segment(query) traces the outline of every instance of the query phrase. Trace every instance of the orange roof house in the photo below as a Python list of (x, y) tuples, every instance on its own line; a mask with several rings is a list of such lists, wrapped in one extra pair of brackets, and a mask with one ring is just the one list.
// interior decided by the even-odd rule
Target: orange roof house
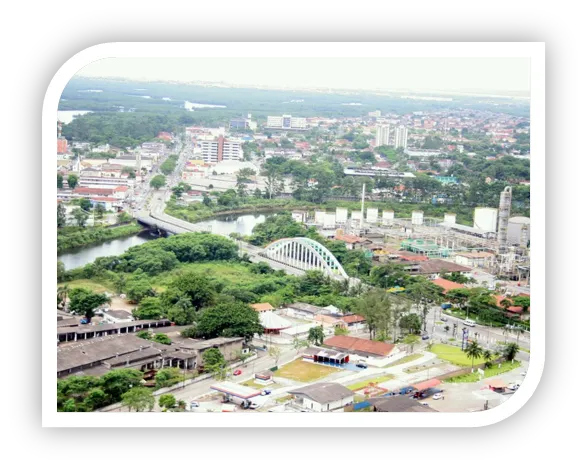
[(258, 304), (251, 304), (250, 306), (258, 312), (261, 313), (261, 312), (272, 311), (274, 310), (274, 308), (271, 304), (267, 303), (260, 303)]
[(438, 278), (434, 280), (431, 282), (445, 289), (444, 290), (443, 293), (445, 294), (449, 291), (456, 289), (466, 288), (465, 285), (455, 282), (442, 278)]
[(379, 342), (350, 336), (344, 336), (343, 335), (330, 337), (324, 341), (324, 345), (333, 348), (353, 353), (361, 353), (371, 355), (386, 357), (392, 354), (395, 347), (395, 344), (387, 344), (383, 342)]

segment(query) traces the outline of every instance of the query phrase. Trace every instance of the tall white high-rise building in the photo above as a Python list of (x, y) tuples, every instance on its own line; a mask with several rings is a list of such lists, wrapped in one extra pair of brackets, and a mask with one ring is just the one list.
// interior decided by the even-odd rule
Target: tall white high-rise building
[(408, 129), (404, 126), (398, 126), (400, 127), (396, 127), (395, 131), (394, 140), (394, 148), (407, 148), (408, 133)]
[(217, 163), (223, 161), (239, 161), (243, 159), (243, 152), (241, 143), (238, 141), (234, 141), (227, 139), (220, 135), (217, 139), (211, 140), (204, 140), (198, 141), (198, 145), (201, 151), (201, 156), (205, 163)]
[(376, 142), (375, 146), (377, 147), (385, 145), (389, 145), (390, 128), (389, 125), (378, 125), (376, 128)]

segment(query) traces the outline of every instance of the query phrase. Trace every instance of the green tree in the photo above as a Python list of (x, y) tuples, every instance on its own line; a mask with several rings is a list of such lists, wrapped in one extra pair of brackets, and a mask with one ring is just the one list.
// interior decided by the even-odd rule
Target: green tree
[(61, 173), (57, 173), (57, 188), (62, 189), (63, 187), (63, 175)]
[(168, 387), (181, 381), (182, 380), (181, 371), (177, 368), (164, 368), (159, 370), (155, 376), (155, 381), (157, 389)]
[(360, 297), (357, 303), (356, 309), (359, 314), (365, 318), (369, 331), (371, 340), (374, 338), (378, 330), (387, 331), (390, 317), (391, 301), (389, 296), (383, 289), (372, 289)]
[(414, 347), (415, 344), (420, 342), (421, 341), (420, 337), (419, 337), (415, 335), (409, 335), (404, 338), (403, 343), (410, 346), (410, 353), (413, 353)]
[(94, 316), (95, 309), (105, 304), (109, 304), (111, 300), (104, 294), (97, 294), (88, 289), (82, 288), (73, 288), (70, 293), (70, 302), (69, 304), (70, 310), (75, 312), (76, 314), (83, 315), (89, 320)]
[(315, 326), (317, 327), (310, 328), (308, 332), (308, 340), (309, 342), (314, 344), (315, 345), (319, 345), (323, 344), (325, 336), (324, 331), (322, 326)]
[(130, 302), (135, 304), (140, 303), (143, 299), (147, 297), (154, 296), (155, 292), (151, 286), (149, 281), (146, 277), (140, 276), (133, 276), (126, 280), (126, 294)]
[(139, 338), (147, 340), (151, 340), (152, 336), (152, 333), (147, 330), (141, 330), (135, 335)]
[(197, 319), (196, 324), (199, 336), (209, 339), (221, 336), (224, 337), (243, 337), (247, 342), (251, 340), (255, 334), (262, 334), (264, 330), (260, 322), (258, 312), (245, 303), (237, 302), (232, 303), (221, 303), (212, 307), (207, 308), (202, 311)]
[(72, 215), (75, 219), (79, 227), (84, 227), (86, 222), (90, 215), (79, 208), (77, 208), (72, 211)]
[(215, 348), (211, 348), (207, 350), (202, 354), (204, 370), (206, 373), (210, 373), (214, 374), (220, 372), (218, 371), (226, 367), (226, 361), (219, 349)]
[(126, 286), (126, 278), (123, 274), (119, 274), (114, 280), (114, 285), (117, 293), (120, 294), (123, 292)]
[(473, 340), (473, 341), (469, 343), (465, 349), (465, 353), (472, 361), (472, 368), (473, 368), (475, 360), (483, 356), (483, 350), (479, 344), (476, 340)]
[(157, 190), (165, 186), (166, 184), (166, 180), (165, 176), (161, 175), (156, 175), (151, 179), (150, 184), (151, 187)]
[(174, 395), (172, 394), (164, 394), (159, 397), (159, 401), (158, 403), (161, 408), (164, 408), (169, 409), (174, 407), (176, 403), (176, 399)]
[(143, 374), (141, 371), (134, 369), (120, 369), (118, 370), (110, 371), (100, 378), (100, 386), (110, 397), (112, 402), (116, 402), (120, 401), (123, 394), (132, 388), (137, 388), (141, 386), (141, 382), (143, 378)]
[(522, 307), (523, 312), (526, 313), (528, 310), (530, 306), (530, 297), (526, 296), (517, 296), (513, 298), (513, 303), (515, 306)]
[(70, 290), (68, 284), (65, 284), (60, 287), (58, 287), (57, 292), (58, 308), (60, 305), (61, 309), (66, 310), (67, 305), (67, 301)]
[(66, 270), (63, 262), (58, 260), (57, 265), (57, 281), (60, 282), (64, 281), (66, 276)]
[(185, 329), (181, 332), (181, 336), (187, 338), (197, 338), (198, 336), (198, 330), (196, 326), (192, 326)]
[(294, 337), (292, 344), (292, 345), (296, 352), (296, 354), (300, 352), (298, 351), (303, 348), (307, 348), (309, 346), (309, 342), (307, 340), (299, 339), (298, 337)]
[(502, 347), (501, 352), (502, 357), (509, 361), (513, 361), (518, 353), (520, 349), (519, 345), (518, 344), (513, 342), (509, 342)]
[(67, 179), (68, 185), (68, 186), (72, 191), (78, 184), (78, 176), (74, 174), (70, 174)]
[(102, 219), (104, 214), (106, 211), (106, 210), (102, 204), (96, 204), (95, 208), (94, 209), (95, 217), (98, 219)]
[(90, 200), (86, 198), (83, 198), (79, 200), (79, 205), (80, 207), (83, 211), (88, 212), (92, 209), (92, 204)]
[(280, 347), (276, 346), (272, 346), (269, 350), (269, 354), (275, 361), (275, 365), (273, 366), (277, 366), (280, 358), (282, 354), (282, 351)]
[(190, 272), (179, 277), (172, 282), (169, 287), (169, 292), (179, 292), (180, 296), (178, 299), (185, 298), (189, 300), (193, 309), (198, 310), (213, 303), (214, 299), (214, 290), (210, 281), (207, 277)]
[(91, 411), (92, 410), (104, 407), (109, 404), (109, 398), (107, 394), (103, 390), (99, 388), (94, 388), (89, 391), (83, 402), (84, 407)]
[(160, 299), (156, 297), (146, 297), (141, 300), (139, 305), (133, 312), (133, 316), (140, 320), (149, 319), (160, 319), (163, 315), (163, 310)]
[(178, 325), (182, 325), (193, 324), (196, 319), (196, 312), (192, 305), (190, 299), (186, 297), (181, 297), (172, 307), (168, 309), (166, 315), (168, 319)]
[(117, 216), (117, 223), (121, 224), (130, 222), (131, 220), (132, 222), (132, 218), (127, 212), (121, 211), (123, 212), (119, 212)]
[(171, 339), (165, 334), (161, 333), (156, 333), (151, 340), (158, 343), (166, 345), (171, 345), (172, 343)]
[(282, 175), (278, 172), (276, 168), (272, 167), (263, 172), (262, 174), (265, 178), (265, 185), (267, 194), (269, 199), (272, 199), (274, 195), (278, 194), (283, 191), (284, 187), (284, 181)]
[(146, 410), (152, 411), (155, 404), (155, 398), (152, 394), (151, 390), (147, 388), (139, 387), (134, 387), (122, 395), (122, 403), (130, 409), (128, 410), (135, 410), (136, 412), (140, 412)]
[(425, 279), (419, 277), (407, 286), (405, 292), (409, 298), (413, 301), (421, 315), (421, 319), (424, 331), (426, 331), (427, 323), (427, 316), (432, 305), (440, 303), (442, 297), (443, 289), (440, 287)]
[(493, 358), (493, 352), (489, 350), (484, 350), (483, 353), (483, 358), (485, 361), (485, 367), (486, 369), (491, 367)]
[(211, 198), (206, 194), (205, 194), (203, 198), (202, 203), (207, 207), (209, 207), (213, 205), (213, 202)]
[(418, 333), (420, 332), (422, 325), (421, 319), (419, 315), (411, 313), (412, 314), (403, 315), (399, 321), (399, 325), (401, 329), (408, 330), (409, 334)]
[(57, 207), (57, 227), (60, 228), (64, 227), (66, 224), (66, 210), (63, 204), (58, 202)]

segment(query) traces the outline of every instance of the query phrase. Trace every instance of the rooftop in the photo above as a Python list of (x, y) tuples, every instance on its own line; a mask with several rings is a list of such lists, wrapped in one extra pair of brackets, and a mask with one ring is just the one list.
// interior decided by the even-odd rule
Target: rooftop
[(351, 336), (334, 336), (324, 340), (324, 345), (337, 348), (348, 350), (352, 352), (359, 352), (381, 356), (389, 356), (395, 347), (393, 344), (387, 344), (383, 342), (372, 341)]
[(428, 406), (421, 405), (421, 403), (405, 395), (395, 395), (397, 396), (384, 397), (368, 399), (367, 402), (374, 406), (374, 411), (377, 412), (438, 412)]
[(259, 303), (257, 304), (251, 304), (250, 306), (254, 309), (259, 312), (265, 311), (269, 311), (274, 309), (274, 308), (271, 304), (267, 303)]
[(443, 288), (445, 294), (446, 293), (451, 290), (465, 288), (465, 285), (455, 282), (443, 278), (439, 278), (434, 280), (431, 282)]
[(316, 402), (324, 404), (341, 400), (341, 399), (353, 396), (353, 392), (347, 388), (338, 383), (316, 383), (311, 385), (289, 391), (290, 394), (299, 395), (303, 395)]

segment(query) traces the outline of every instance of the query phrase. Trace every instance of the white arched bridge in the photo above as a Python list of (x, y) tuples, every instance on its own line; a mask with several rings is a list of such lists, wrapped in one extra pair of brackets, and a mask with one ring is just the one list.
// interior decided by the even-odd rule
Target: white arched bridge
[(261, 255), (275, 261), (303, 271), (314, 270), (318, 270), (330, 277), (337, 279), (350, 279), (342, 266), (331, 252), (321, 244), (309, 238), (299, 237), (294, 238), (285, 238), (273, 242), (266, 247)]

